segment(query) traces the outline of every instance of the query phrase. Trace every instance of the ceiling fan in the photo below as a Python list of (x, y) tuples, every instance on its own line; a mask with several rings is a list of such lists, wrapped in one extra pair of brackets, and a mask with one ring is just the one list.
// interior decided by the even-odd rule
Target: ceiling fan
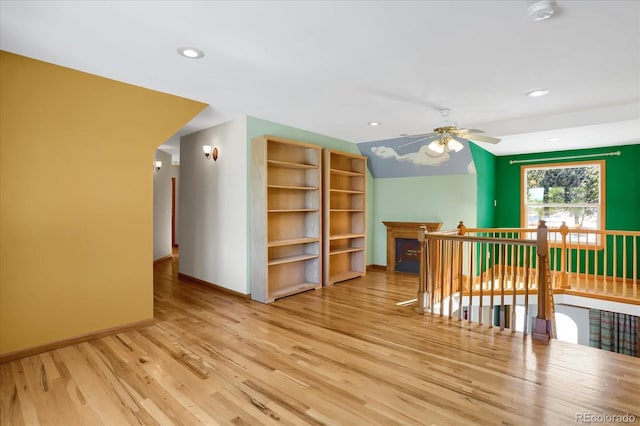
[(483, 142), (495, 144), (499, 143), (501, 139), (479, 134), (485, 131), (476, 129), (459, 129), (455, 122), (446, 121), (451, 110), (446, 108), (439, 111), (444, 120), (443, 124), (438, 127), (434, 128), (432, 133), (423, 134), (408, 136), (413, 138), (418, 137), (419, 139), (401, 145), (397, 148), (400, 148), (420, 142), (432, 141), (427, 148), (441, 155), (445, 150), (458, 152), (465, 147), (461, 142), (472, 141)]

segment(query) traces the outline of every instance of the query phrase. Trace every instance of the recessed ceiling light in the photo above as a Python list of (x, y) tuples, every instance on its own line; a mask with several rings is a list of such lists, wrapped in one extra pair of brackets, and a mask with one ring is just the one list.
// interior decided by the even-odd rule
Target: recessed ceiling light
[(182, 47), (178, 49), (178, 53), (183, 56), (192, 59), (198, 59), (203, 57), (204, 56), (204, 52), (199, 49), (192, 47)]
[(532, 97), (540, 97), (548, 94), (549, 92), (549, 90), (543, 89), (537, 89), (526, 93), (527, 96)]
[(547, 139), (548, 142), (557, 142), (561, 140), (561, 138), (557, 137), (552, 137)]
[(374, 126), (378, 126), (382, 123), (375, 121), (371, 121), (373, 122), (369, 122), (368, 125), (376, 127)]

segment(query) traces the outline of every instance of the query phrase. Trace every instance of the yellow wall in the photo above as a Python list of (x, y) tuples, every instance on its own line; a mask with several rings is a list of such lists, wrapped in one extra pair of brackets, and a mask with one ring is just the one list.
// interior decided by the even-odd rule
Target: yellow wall
[(122, 83), (0, 51), (0, 354), (153, 317), (152, 234), (153, 153), (156, 148), (206, 106), (201, 103)]

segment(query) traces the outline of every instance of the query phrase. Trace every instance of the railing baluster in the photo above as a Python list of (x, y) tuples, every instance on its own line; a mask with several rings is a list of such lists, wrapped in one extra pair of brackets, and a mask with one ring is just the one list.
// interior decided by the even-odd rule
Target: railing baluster
[(634, 235), (633, 240), (633, 298), (638, 297), (637, 288), (637, 281), (638, 267), (637, 263), (638, 259), (637, 251), (638, 241), (638, 237)]
[(566, 254), (567, 258), (567, 277), (566, 288), (572, 288), (570, 283), (574, 281), (573, 262), (573, 243), (570, 236), (572, 234), (568, 234), (569, 236), (569, 241), (568, 241)]
[[(587, 291), (589, 291), (590, 262), (589, 263), (590, 256), (590, 252), (588, 244), (588, 236), (585, 242), (585, 286)], [(595, 282), (592, 290), (595, 292)], [(595, 254), (595, 249), (594, 252)], [(595, 258), (594, 261), (595, 263)]]
[(463, 289), (464, 291), (463, 278), (463, 273), (464, 251), (464, 242), (459, 240), (458, 245), (458, 251), (459, 255), (458, 264), (458, 286), (459, 290), (458, 303), (458, 320), (461, 321), (462, 317)]
[(506, 248), (504, 244), (499, 245), (500, 255), (500, 262), (501, 266), (500, 279), (500, 331), (504, 330), (506, 324), (505, 311), (505, 286), (506, 264)]
[(490, 313), (491, 311), (490, 319), (490, 323), (489, 327), (492, 328), (494, 324), (494, 299), (495, 267), (496, 263), (495, 254), (496, 244), (492, 242), (491, 247), (491, 257), (490, 288)]
[(607, 266), (608, 262), (607, 253), (608, 240), (606, 235), (603, 235), (604, 243), (603, 265), (602, 283), (603, 285), (603, 294), (607, 294)]
[[(593, 251), (594, 253), (594, 293), (597, 293), (598, 283), (598, 278), (597, 280), (599, 270), (598, 265), (599, 261), (598, 256), (598, 252), (596, 247), (595, 246)], [(598, 238), (597, 235), (596, 238)]]
[(623, 245), (622, 249), (623, 253), (623, 261), (622, 284), (623, 288), (622, 293), (625, 298), (627, 294), (627, 237), (626, 235), (622, 237)]
[(453, 315), (452, 311), (453, 305), (453, 297), (454, 289), (453, 285), (454, 281), (454, 267), (456, 262), (454, 258), (455, 254), (455, 248), (456, 242), (451, 241), (450, 248), (450, 257), (449, 280), (449, 293), (448, 319), (452, 319)]
[[(579, 279), (580, 272), (579, 270), (580, 260), (579, 256), (580, 252), (578, 248), (579, 240), (573, 241), (571, 243), (572, 250), (569, 252), (571, 257), (573, 266), (572, 265), (571, 269), (573, 276), (572, 282), (577, 282)], [(575, 260), (573, 260), (573, 255), (571, 251), (575, 251), (576, 255)], [(574, 286), (570, 284), (570, 288)], [(575, 233), (573, 237), (575, 239)]]
[[(517, 269), (516, 272), (516, 276), (513, 277), (512, 286), (512, 305), (510, 327), (513, 334), (516, 330), (516, 313), (517, 291), (516, 279), (517, 277)], [(519, 250), (517, 250), (520, 246), (513, 246), (512, 250), (515, 254), (512, 259), (512, 264), (519, 264)]]
[(538, 274), (535, 273), (535, 269), (538, 267), (537, 258), (537, 248), (535, 248), (535, 254), (532, 250), (531, 256), (532, 254), (531, 263), (530, 261), (531, 267), (531, 273), (533, 284), (533, 288), (537, 289), (538, 285)]
[(444, 282), (446, 278), (445, 275), (445, 270), (447, 259), (446, 255), (447, 251), (446, 245), (450, 241), (444, 241), (440, 248), (441, 252), (442, 262), (440, 262), (440, 279), (438, 280), (438, 284), (440, 287), (440, 299), (438, 302), (438, 306), (440, 306), (440, 316), (444, 316), (444, 309), (442, 309), (442, 305), (444, 302)]
[(612, 291), (613, 295), (617, 295), (617, 237), (615, 234), (612, 238), (613, 242), (613, 256), (612, 261), (613, 275), (612, 277), (613, 281), (612, 286), (613, 286), (613, 290)]
[[(516, 287), (516, 280), (517, 272), (515, 260), (516, 258), (516, 246), (510, 246), (509, 248), (511, 255), (511, 285), (514, 290)], [(512, 237), (513, 239), (513, 235), (512, 233)]]
[(524, 284), (525, 290), (525, 296), (524, 303), (525, 307), (523, 331), (525, 336), (528, 334), (529, 320), (529, 292), (530, 282), (529, 284), (530, 276), (530, 268), (529, 270), (530, 262), (531, 247), (527, 246), (525, 248), (524, 246), (525, 265), (524, 264), (525, 272)]
[[(581, 255), (580, 234), (577, 234), (577, 240), (576, 261), (576, 289), (580, 291), (581, 285)], [(586, 250), (585, 252), (585, 258), (587, 255)]]
[(483, 323), (483, 294), (484, 280), (486, 264), (486, 243), (481, 242), (479, 247), (481, 259), (480, 260), (480, 276), (479, 299), (479, 324), (482, 325)]
[[(431, 278), (432, 276), (431, 284), (429, 288), (430, 290), (428, 296), (430, 300), (429, 304), (432, 314), (434, 313), (435, 305), (435, 295), (437, 286), (438, 264), (431, 264)], [(434, 250), (429, 252), (430, 256), (432, 252), (435, 259), (437, 263), (439, 259), (439, 247), (443, 241), (439, 241), (435, 240), (433, 247), (429, 250)]]
[(474, 248), (476, 247), (476, 243), (470, 242), (469, 251), (470, 255), (469, 256), (469, 274), (470, 278), (469, 293), (469, 301), (467, 311), (467, 318), (469, 323), (473, 322), (472, 321), (473, 293), (473, 285), (475, 274), (474, 267), (473, 269), (474, 263), (473, 261), (474, 257)]

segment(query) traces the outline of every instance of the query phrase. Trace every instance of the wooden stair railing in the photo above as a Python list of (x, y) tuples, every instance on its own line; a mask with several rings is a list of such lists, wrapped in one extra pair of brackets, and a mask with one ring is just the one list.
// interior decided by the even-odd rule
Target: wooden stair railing
[[(544, 221), (540, 221), (536, 240), (517, 238), (506, 238), (464, 235), (467, 229), (461, 223), (456, 231), (438, 232), (428, 232), (423, 226), (417, 235), (421, 246), (419, 283), (416, 312), (423, 314), (429, 313), (452, 318), (457, 310), (457, 319), (472, 322), (475, 316), (482, 326), (487, 311), (484, 298), (488, 297), (488, 308), (493, 311), (495, 299), (499, 298), (499, 312), (488, 311), (496, 318), (501, 331), (508, 327), (514, 333), (517, 316), (515, 311), (517, 302), (524, 292), (524, 335), (528, 333), (528, 315), (529, 293), (536, 290), (538, 298), (538, 314), (533, 323), (533, 337), (547, 342), (553, 334), (552, 321), (554, 307), (548, 304), (549, 296), (552, 297), (548, 267), (548, 253), (547, 230)], [(476, 313), (473, 303), (476, 287), (478, 292), (478, 307)], [(534, 266), (538, 269), (537, 280), (532, 271)], [(468, 295), (468, 303), (464, 304), (465, 291)], [(493, 326), (496, 321), (492, 318), (488, 327)], [(507, 314), (507, 306), (511, 307), (511, 313)], [(506, 301), (510, 291), (511, 302)], [(463, 308), (467, 311), (463, 319)], [(507, 270), (507, 262), (512, 263)], [(479, 275), (479, 282), (474, 278)], [(464, 275), (465, 268), (468, 274)]]
[[(640, 231), (593, 230), (570, 228), (564, 224), (557, 228), (548, 228), (548, 261), (554, 288), (557, 293), (567, 293), (625, 303), (640, 305)], [(476, 235), (506, 238), (523, 238), (532, 239), (536, 238), (536, 230), (527, 228), (467, 228), (462, 225), (465, 235)], [(515, 263), (511, 259), (510, 266)]]

